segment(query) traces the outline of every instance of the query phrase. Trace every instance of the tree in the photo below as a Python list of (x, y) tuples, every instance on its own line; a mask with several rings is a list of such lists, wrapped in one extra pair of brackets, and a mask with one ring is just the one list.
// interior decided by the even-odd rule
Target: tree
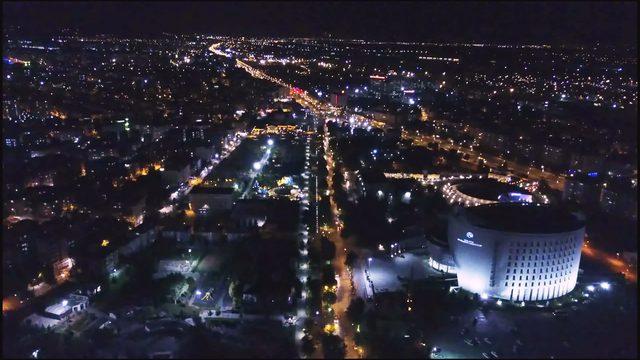
[(363, 318), (365, 307), (365, 301), (360, 297), (352, 299), (347, 309), (347, 315), (351, 321), (356, 322), (360, 322)]
[(302, 351), (308, 356), (312, 355), (316, 348), (314, 343), (312, 339), (309, 335), (305, 335), (302, 340)]
[(356, 253), (350, 250), (347, 254), (346, 257), (345, 261), (345, 265), (349, 267), (349, 268), (353, 268), (356, 263), (358, 259), (358, 257)]
[(186, 281), (189, 287), (189, 290), (193, 290), (195, 287), (195, 280), (191, 277), (187, 277)]
[(326, 333), (322, 335), (322, 342), (324, 354), (324, 357), (330, 359), (340, 359), (344, 358), (346, 346), (343, 341), (341, 337), (333, 334), (326, 334)]
[(321, 239), (321, 248), (322, 260), (324, 261), (328, 261), (334, 258), (335, 257), (336, 249), (335, 244), (327, 239), (324, 235)]
[(228, 293), (229, 291), (229, 295), (233, 300), (233, 306), (234, 308), (239, 306), (241, 302), (242, 298), (242, 288), (243, 286), (237, 281), (232, 281), (229, 286)]
[(322, 269), (322, 279), (323, 285), (326, 285), (331, 287), (338, 284), (335, 278), (335, 271), (331, 265), (324, 265)]
[(309, 330), (310, 331), (315, 325), (315, 321), (310, 317), (309, 317), (304, 320), (304, 325), (305, 329)]
[(327, 291), (323, 293), (323, 300), (328, 303), (330, 304), (334, 304), (336, 302), (337, 298), (336, 294), (334, 292), (330, 291)]

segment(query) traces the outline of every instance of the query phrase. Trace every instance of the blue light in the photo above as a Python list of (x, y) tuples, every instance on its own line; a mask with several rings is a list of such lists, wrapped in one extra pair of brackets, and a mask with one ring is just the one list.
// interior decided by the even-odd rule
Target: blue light
[(592, 177), (596, 177), (598, 176), (598, 172), (591, 172), (587, 174), (589, 175), (587, 176)]

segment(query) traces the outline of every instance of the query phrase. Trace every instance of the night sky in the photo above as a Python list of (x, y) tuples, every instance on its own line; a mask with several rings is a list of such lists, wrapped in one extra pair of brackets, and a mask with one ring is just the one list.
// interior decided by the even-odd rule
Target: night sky
[(481, 41), (499, 43), (591, 44), (596, 43), (636, 45), (637, 41), (637, 4), (633, 2), (497, 2), (493, 3), (475, 2), (293, 2), (215, 2), (211, 3), (175, 2), (134, 3), (116, 2), (10, 2), (3, 2), (3, 21), (5, 28), (9, 25), (20, 25), (26, 35), (54, 34), (64, 27), (74, 27), (87, 34), (106, 33), (121, 35), (149, 35), (163, 33), (208, 33), (217, 35), (276, 36), (303, 36), (316, 37), (329, 33), (335, 37), (395, 41)]

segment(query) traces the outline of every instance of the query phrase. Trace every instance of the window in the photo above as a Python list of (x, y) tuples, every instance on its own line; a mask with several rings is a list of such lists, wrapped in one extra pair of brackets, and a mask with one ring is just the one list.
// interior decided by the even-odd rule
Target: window
[(505, 285), (503, 286), (507, 287), (508, 286), (508, 282), (505, 282)]

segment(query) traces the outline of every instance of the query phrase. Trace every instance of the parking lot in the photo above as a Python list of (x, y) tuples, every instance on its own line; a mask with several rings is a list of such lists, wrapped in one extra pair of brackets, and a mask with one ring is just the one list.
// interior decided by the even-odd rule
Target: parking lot
[(433, 344), (439, 348), (439, 352), (433, 357), (440, 358), (573, 358), (579, 357), (599, 358), (628, 358), (637, 356), (637, 330), (636, 325), (637, 307), (629, 289), (612, 287), (608, 291), (601, 288), (593, 291), (589, 300), (585, 303), (577, 302), (562, 309), (543, 308), (491, 307), (482, 310), (478, 307), (459, 316), (450, 318), (450, 324), (434, 337)]

